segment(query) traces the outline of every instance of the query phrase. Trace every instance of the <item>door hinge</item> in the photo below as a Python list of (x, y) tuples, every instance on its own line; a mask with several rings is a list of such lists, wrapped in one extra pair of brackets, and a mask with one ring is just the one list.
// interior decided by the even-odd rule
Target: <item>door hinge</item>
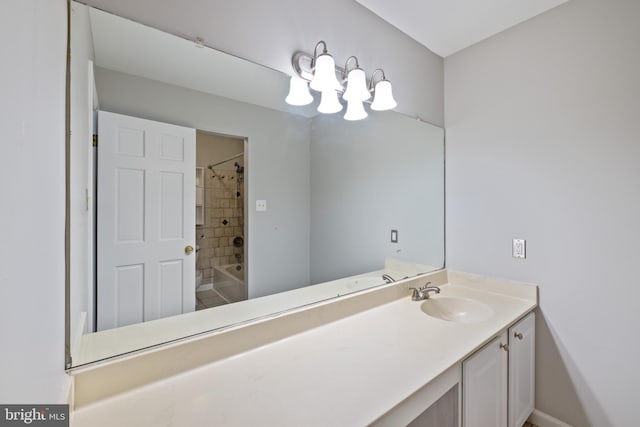
[(97, 134), (93, 134), (92, 139), (92, 145), (93, 147), (97, 147), (98, 145), (98, 136)]

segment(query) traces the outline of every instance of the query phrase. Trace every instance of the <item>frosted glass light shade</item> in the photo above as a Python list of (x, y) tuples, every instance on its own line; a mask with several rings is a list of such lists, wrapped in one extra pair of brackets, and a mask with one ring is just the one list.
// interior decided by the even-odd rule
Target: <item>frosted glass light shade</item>
[(355, 68), (348, 73), (347, 80), (347, 87), (342, 98), (347, 101), (363, 101), (368, 100), (371, 96), (366, 83), (366, 76), (364, 70), (359, 68)]
[(285, 100), (286, 104), (297, 106), (302, 106), (310, 104), (313, 100), (313, 98), (309, 91), (308, 82), (305, 80), (297, 76), (292, 76), (290, 80), (290, 85), (289, 92)]
[(321, 96), (321, 100), (319, 105), (317, 109), (320, 113), (329, 114), (336, 113), (342, 110), (343, 107), (341, 103), (339, 102), (337, 92), (334, 90), (330, 90), (328, 91), (323, 91)]
[(397, 103), (393, 97), (392, 92), (392, 88), (391, 83), (387, 80), (380, 80), (375, 86), (374, 95), (374, 99), (371, 106), (371, 110), (382, 111), (389, 110), (395, 108), (397, 105)]
[(322, 92), (332, 90), (338, 90), (342, 88), (336, 77), (335, 66), (335, 62), (332, 56), (328, 54), (321, 54), (316, 58), (315, 65), (314, 76), (310, 84), (311, 89)]
[(363, 101), (350, 100), (347, 104), (347, 110), (343, 119), (352, 121), (361, 120), (367, 117), (368, 115), (364, 108)]

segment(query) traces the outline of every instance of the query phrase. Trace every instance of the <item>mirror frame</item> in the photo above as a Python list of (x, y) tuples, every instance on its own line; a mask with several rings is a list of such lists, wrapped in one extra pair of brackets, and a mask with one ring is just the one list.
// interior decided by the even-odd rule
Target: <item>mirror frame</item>
[(65, 263), (64, 271), (65, 275), (65, 369), (72, 369), (71, 341), (71, 273), (71, 259), (70, 249), (71, 233), (70, 220), (71, 216), (70, 195), (70, 169), (71, 147), (71, 0), (67, 0), (67, 9), (66, 13), (67, 23), (67, 30), (65, 86), (65, 195), (65, 234), (64, 241)]

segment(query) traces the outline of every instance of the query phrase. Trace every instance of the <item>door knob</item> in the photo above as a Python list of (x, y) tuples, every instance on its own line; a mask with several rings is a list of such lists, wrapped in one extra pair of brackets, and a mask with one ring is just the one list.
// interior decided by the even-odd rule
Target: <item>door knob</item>
[(514, 333), (514, 337), (518, 339), (518, 340), (522, 340), (523, 338), (523, 334), (521, 333)]
[(194, 249), (191, 245), (187, 245), (185, 248), (185, 254), (189, 255), (190, 254), (194, 251)]

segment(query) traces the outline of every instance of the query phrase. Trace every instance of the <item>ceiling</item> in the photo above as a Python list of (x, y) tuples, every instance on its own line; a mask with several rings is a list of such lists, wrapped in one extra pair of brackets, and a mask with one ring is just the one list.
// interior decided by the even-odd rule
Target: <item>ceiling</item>
[(569, 0), (393, 0), (355, 0), (359, 3), (440, 56), (445, 57), (542, 13)]

